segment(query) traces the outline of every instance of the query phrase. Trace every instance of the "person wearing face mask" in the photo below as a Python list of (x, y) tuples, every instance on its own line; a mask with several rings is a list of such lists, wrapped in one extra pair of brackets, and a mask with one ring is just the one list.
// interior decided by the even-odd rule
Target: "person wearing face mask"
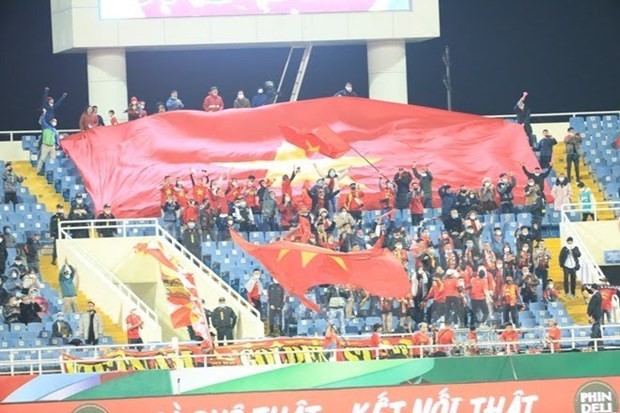
[(535, 204), (537, 196), (541, 189), (535, 184), (534, 180), (529, 178), (527, 184), (524, 188), (525, 201), (525, 205), (529, 212), (534, 204)]
[(270, 335), (274, 337), (281, 335), (284, 330), (282, 313), (285, 301), (285, 292), (283, 288), (275, 278), (272, 278), (272, 282), (267, 289), (269, 321), (269, 325)]
[(531, 303), (538, 303), (537, 288), (540, 283), (537, 277), (530, 272), (528, 267), (524, 267), (522, 271), (521, 289), (520, 291), (522, 299), (523, 304), (527, 306)]
[(56, 316), (56, 319), (52, 325), (52, 329), (51, 336), (53, 338), (60, 338), (64, 344), (67, 344), (69, 340), (73, 335), (73, 331), (70, 324), (65, 320), (65, 316), (63, 312), (59, 312)]
[(179, 218), (181, 206), (176, 200), (173, 194), (167, 198), (165, 203), (161, 206), (165, 230), (169, 232), (174, 238), (178, 238), (179, 232)]
[(235, 100), (233, 105), (235, 109), (244, 108), (250, 108), (251, 106), (250, 100), (246, 98), (243, 90), (239, 90), (241, 91), (238, 91), (237, 96)]
[(36, 323), (42, 323), (41, 317), (37, 314), (43, 310), (39, 304), (33, 301), (29, 295), (24, 295), (20, 304), (20, 320), (23, 324)]
[(338, 97), (344, 96), (347, 97), (358, 97), (358, 94), (353, 90), (353, 86), (351, 82), (347, 82), (345, 85), (344, 89), (340, 90), (333, 96)]
[(546, 169), (550, 169), (553, 152), (553, 146), (557, 144), (557, 140), (551, 135), (547, 129), (542, 130), (543, 137), (537, 144), (535, 149), (539, 151), (540, 153), (539, 157), (541, 168)]
[(247, 205), (246, 199), (239, 197), (235, 202), (234, 206), (233, 215), (235, 222), (239, 224), (239, 231), (244, 232), (249, 232), (254, 230), (255, 223), (254, 219), (254, 215), (251, 208), (250, 209)]
[(99, 224), (100, 228), (97, 229), (97, 232), (100, 237), (106, 238), (115, 236), (117, 230), (114, 227), (118, 224), (113, 221), (115, 217), (112, 212), (110, 204), (104, 204), (103, 211), (97, 216), (97, 220), (104, 221)]
[(183, 208), (182, 213), (182, 221), (184, 225), (187, 225), (190, 220), (193, 220), (195, 223), (198, 219), (199, 211), (199, 207), (193, 196), (187, 196), (187, 205)]
[(219, 94), (218, 88), (216, 86), (212, 86), (209, 91), (208, 95), (205, 98), (203, 102), (203, 107), (204, 111), (209, 112), (216, 112), (224, 110), (224, 102), (222, 98)]
[(355, 219), (356, 224), (361, 225), (362, 216), (362, 212), (364, 205), (364, 192), (359, 189), (357, 183), (352, 183), (348, 186), (350, 187), (350, 191), (347, 195), (345, 202), (345, 207), (349, 210), (351, 215)]
[(263, 226), (269, 231), (278, 231), (277, 216), (278, 206), (277, 204), (275, 192), (270, 190), (266, 190), (263, 194), (261, 205), (261, 213), (263, 221)]
[(417, 182), (413, 182), (411, 188), (410, 196), (411, 200), (409, 206), (410, 213), (413, 226), (419, 226), (423, 220), (424, 216), (424, 204), (425, 200), (424, 195), (420, 188), (419, 184)]
[(199, 229), (196, 225), (195, 219), (190, 219), (182, 235), (183, 242), (182, 243), (189, 252), (200, 261), (202, 261), (202, 251), (201, 253), (202, 236)]
[(554, 210), (561, 211), (562, 204), (570, 204), (572, 201), (573, 192), (572, 191), (572, 187), (569, 182), (566, 176), (561, 172), (556, 179), (551, 191), (552, 195), (554, 199)]
[(385, 182), (383, 176), (379, 176), (378, 183), (379, 189), (381, 193), (381, 197), (380, 202), (385, 202), (386, 206), (390, 208), (394, 208), (395, 204), (395, 190), (394, 183), (386, 178)]
[(14, 296), (10, 296), (7, 304), (2, 307), (2, 312), (4, 323), (8, 324), (17, 323), (21, 323), (21, 317), (20, 304), (18, 299)]
[(465, 216), (469, 213), (471, 205), (471, 201), (469, 197), (469, 191), (465, 185), (461, 185), (456, 195), (455, 203), (455, 207), (461, 216)]
[(561, 250), (559, 256), (559, 266), (563, 269), (564, 279), (564, 292), (567, 297), (575, 297), (576, 279), (576, 273), (580, 268), (580, 261), (581, 253), (578, 247), (574, 245), (574, 241), (572, 237), (568, 237), (565, 245)]
[(571, 166), (574, 165), (576, 181), (580, 181), (579, 164), (582, 138), (579, 133), (576, 132), (574, 128), (570, 127), (567, 132), (568, 133), (564, 140), (566, 151), (567, 171), (566, 175), (570, 183), (571, 180)]
[(522, 273), (524, 269), (527, 268), (528, 272), (532, 266), (532, 255), (529, 244), (525, 243), (522, 246), (517, 259), (517, 267)]
[(67, 259), (65, 257), (65, 261), (63, 265), (60, 269), (58, 278), (59, 286), (63, 303), (64, 313), (66, 314), (77, 313), (78, 309), (77, 300), (77, 290), (75, 284), (77, 274), (75, 268), (69, 264)]
[(482, 185), (479, 191), (479, 198), (481, 206), (481, 211), (484, 213), (491, 213), (497, 209), (497, 205), (495, 199), (495, 187), (489, 177), (485, 177), (482, 182)]
[(97, 345), (99, 337), (103, 336), (103, 323), (100, 316), (95, 309), (95, 304), (90, 300), (87, 304), (87, 311), (81, 316), (79, 326), (79, 331), (78, 335), (83, 338), (85, 345)]
[(211, 322), (217, 333), (217, 339), (220, 343), (234, 340), (234, 332), (237, 322), (237, 316), (232, 308), (226, 305), (225, 298), (220, 296), (218, 303), (218, 307), (211, 312)]
[(515, 232), (516, 245), (517, 251), (521, 251), (523, 249), (523, 245), (527, 243), (529, 251), (532, 251), (533, 243), (533, 237), (530, 232), (530, 228), (526, 226), (519, 224), (517, 229)]
[(559, 294), (557, 290), (555, 289), (553, 280), (549, 279), (546, 284), (546, 286), (543, 292), (543, 300), (546, 304), (547, 303), (557, 302), (559, 298)]
[(582, 221), (588, 221), (589, 217), (593, 219), (591, 220), (595, 220), (596, 200), (592, 192), (583, 182), (580, 181), (576, 184), (579, 189), (579, 201), (582, 211), (583, 209), (582, 217)]
[(6, 248), (16, 248), (16, 243), (15, 238), (13, 234), (9, 225), (5, 225), (2, 229), (2, 233), (4, 238), (4, 242), (6, 246)]
[(41, 147), (37, 167), (37, 175), (43, 175), (43, 166), (48, 157), (52, 160), (55, 160), (56, 156), (56, 148), (59, 147), (59, 135), (56, 127), (57, 121), (54, 117), (48, 122), (46, 118), (46, 108), (42, 109), (42, 114), (39, 119), (39, 123), (42, 127)]
[(534, 271), (535, 275), (539, 278), (543, 286), (547, 286), (547, 281), (549, 265), (552, 256), (550, 251), (546, 248), (544, 240), (540, 240), (536, 248), (534, 249), (533, 254)]
[(49, 96), (50, 87), (45, 87), (42, 97), (42, 104), (41, 109), (45, 111), (46, 119), (48, 123), (55, 117), (55, 111), (62, 105), (64, 101), (67, 96), (67, 93), (63, 93), (60, 98), (56, 101), (53, 97)]
[(245, 288), (247, 293), (247, 299), (262, 316), (261, 296), (265, 294), (262, 283), (260, 279), (260, 271), (257, 267), (253, 271), (252, 275), (245, 284)]
[(551, 171), (551, 166), (543, 170), (539, 167), (535, 167), (533, 173), (526, 168), (524, 164), (521, 164), (522, 169), (528, 180), (532, 180), (534, 183), (540, 190), (544, 197), (545, 186), (545, 182)]
[[(22, 279), (22, 275), (17, 269), (13, 270), (10, 268), (8, 272), (8, 276), (4, 284), (4, 290), (6, 290), (9, 295), (13, 296), (21, 293), (23, 289)], [(25, 271), (23, 275), (26, 275)]]
[(487, 300), (490, 296), (488, 288), (488, 282), (486, 279), (487, 272), (482, 266), (478, 271), (477, 276), (471, 278), (470, 282), (471, 286), (470, 292), (472, 316), (472, 324), (477, 325), (484, 324), (488, 320), (489, 314), (489, 309), (487, 305)]
[(500, 174), (500, 180), (497, 185), (496, 189), (500, 197), (500, 214), (504, 214), (513, 213), (514, 209), (513, 201), (514, 201), (513, 189), (515, 188), (517, 181), (512, 170), (507, 173)]
[(395, 207), (400, 210), (403, 210), (408, 208), (410, 201), (409, 197), (410, 185), (413, 179), (412, 175), (409, 171), (399, 168), (398, 172), (394, 175), (393, 181), (395, 185)]
[(17, 196), (17, 188), (18, 184), (23, 182), (26, 178), (16, 174), (13, 170), (12, 162), (8, 161), (5, 165), (5, 169), (2, 175), (2, 179), (4, 182), (4, 203), (6, 204), (13, 203), (14, 206), (19, 202)]
[(510, 275), (506, 278), (506, 282), (503, 286), (502, 291), (503, 319), (503, 323), (508, 323), (511, 319), (514, 326), (519, 326), (519, 321), (518, 306), (520, 299), (518, 288), (514, 283), (513, 279)]
[(516, 258), (511, 249), (510, 244), (506, 243), (503, 248), (502, 259), (507, 274), (514, 275), (515, 271), (516, 263)]
[[(84, 221), (92, 219), (92, 215), (89, 208), (84, 202), (84, 198), (82, 195), (78, 195), (75, 200), (75, 202), (72, 206), (71, 210), (69, 214), (68, 220), (73, 221)], [(78, 223), (72, 224), (72, 227), (83, 227), (78, 229), (72, 229), (71, 234), (72, 238), (89, 238), (89, 228), (84, 228), (85, 224), (77, 222)]]
[(49, 228), (50, 236), (53, 240), (53, 244), (52, 265), (56, 265), (57, 255), (57, 244), (56, 240), (58, 240), (60, 235), (59, 230), (59, 223), (67, 219), (64, 210), (64, 204), (57, 204), (57, 212), (51, 216)]
[(427, 166), (422, 167), (422, 173), (418, 172), (417, 166), (417, 162), (414, 162), (412, 168), (413, 175), (419, 180), (419, 185), (422, 191), (424, 200), (423, 204), (425, 208), (432, 208), (432, 186), (433, 176)]
[(493, 233), (490, 241), (491, 249), (497, 256), (501, 256), (503, 247), (505, 243), (505, 240), (503, 234), (502, 228), (499, 226), (495, 226), (493, 229)]
[(180, 110), (184, 109), (184, 105), (182, 101), (178, 96), (178, 94), (177, 90), (172, 90), (170, 95), (168, 99), (166, 101), (165, 105), (168, 111), (173, 111)]

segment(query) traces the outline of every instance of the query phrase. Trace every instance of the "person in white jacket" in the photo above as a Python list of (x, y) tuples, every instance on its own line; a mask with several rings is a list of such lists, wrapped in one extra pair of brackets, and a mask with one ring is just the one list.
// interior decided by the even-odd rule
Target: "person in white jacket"
[(97, 345), (100, 337), (103, 336), (103, 323), (100, 316), (95, 309), (95, 304), (90, 300), (87, 305), (87, 311), (81, 316), (78, 335), (81, 337), (86, 345)]
[(556, 179), (551, 191), (554, 199), (554, 210), (561, 211), (562, 204), (570, 204), (573, 196), (572, 188), (569, 181), (562, 172)]

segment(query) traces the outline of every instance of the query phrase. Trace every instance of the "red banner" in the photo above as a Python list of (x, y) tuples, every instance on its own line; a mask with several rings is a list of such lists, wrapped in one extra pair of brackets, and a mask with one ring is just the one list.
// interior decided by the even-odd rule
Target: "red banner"
[[(350, 176), (339, 181), (346, 195), (350, 181), (358, 182), (366, 194), (364, 202), (366, 208), (379, 208), (378, 172), (352, 151), (334, 160), (317, 154), (309, 159), (305, 151), (288, 143), (278, 125), (287, 125), (301, 131), (320, 131), (324, 138), (328, 129), (361, 153), (387, 176), (392, 177), (402, 168), (410, 173), (413, 160), (419, 167), (428, 166), (434, 177), (433, 184), (436, 207), (440, 203), (436, 191), (443, 184), (480, 188), (484, 176), (497, 180), (500, 173), (510, 169), (517, 171), (523, 162), (531, 171), (538, 163), (528, 144), (522, 126), (502, 120), (430, 108), (370, 100), (339, 97), (280, 104), (245, 110), (226, 110), (215, 113), (192, 111), (175, 111), (151, 116), (112, 127), (99, 127), (64, 138), (61, 144), (78, 168), (98, 211), (109, 202), (118, 218), (159, 217), (161, 213), (159, 186), (165, 176), (180, 177), (186, 188), (191, 189), (189, 174), (191, 168), (208, 170), (211, 178), (227, 177), (245, 179), (251, 174), (257, 179), (270, 178), (276, 188), (280, 187), (282, 175), (291, 173), (295, 165), (301, 167), (301, 172), (292, 184), (300, 188), (306, 181), (313, 182), (319, 177), (312, 163), (325, 175), (330, 167), (339, 170), (351, 167)], [(519, 183), (515, 189), (516, 201), (522, 202), (525, 176), (517, 172)]]
[(617, 391), (620, 387), (620, 377), (607, 377), (596, 379), (585, 378), (503, 382), (476, 384), (441, 385), (413, 385), (373, 388), (218, 394), (189, 396), (171, 396), (167, 397), (69, 402), (50, 402), (7, 405), (0, 405), (0, 412), (21, 413), (30, 413), (34, 411), (69, 412), (90, 406), (92, 412), (128, 412), (133, 411), (143, 413), (180, 412), (277, 413), (371, 413), (375, 412), (388, 413), (612, 413), (618, 413), (618, 398)]

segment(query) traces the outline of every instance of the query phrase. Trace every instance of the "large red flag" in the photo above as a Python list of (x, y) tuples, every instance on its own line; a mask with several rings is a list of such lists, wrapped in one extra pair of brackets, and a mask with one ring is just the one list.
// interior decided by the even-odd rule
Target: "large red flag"
[(357, 252), (343, 253), (305, 244), (286, 241), (279, 241), (264, 245), (257, 245), (244, 240), (236, 231), (230, 230), (231, 236), (234, 242), (247, 253), (256, 258), (278, 281), (286, 291), (297, 297), (309, 308), (319, 312), (318, 305), (305, 297), (307, 290), (312, 287), (323, 284), (348, 285), (354, 288), (361, 288), (372, 294), (384, 297), (403, 298), (411, 292), (411, 286), (408, 274), (394, 254), (385, 249), (377, 248)]
[[(351, 167), (349, 176), (339, 181), (346, 188), (351, 181), (358, 182), (365, 192), (364, 205), (369, 208), (378, 208), (380, 196), (376, 171), (352, 151), (334, 160), (317, 153), (309, 158), (305, 151), (287, 142), (279, 125), (289, 125), (300, 131), (313, 131), (327, 137), (327, 128), (362, 154), (387, 176), (391, 177), (401, 168), (409, 169), (415, 160), (419, 167), (428, 166), (433, 175), (434, 205), (440, 204), (436, 189), (445, 183), (457, 188), (462, 184), (478, 189), (484, 176), (495, 179), (507, 169), (518, 170), (522, 162), (531, 170), (538, 164), (521, 126), (498, 119), (416, 106), (361, 99), (339, 97), (278, 104), (247, 110), (226, 110), (214, 113), (194, 111), (176, 111), (154, 115), (116, 126), (98, 127), (65, 138), (60, 143), (78, 168), (98, 211), (107, 203), (112, 204), (115, 215), (122, 218), (139, 217), (157, 217), (161, 215), (160, 194), (157, 189), (165, 175), (180, 177), (189, 188), (189, 168), (208, 170), (212, 178), (229, 175), (244, 180), (250, 173), (258, 179), (267, 178), (274, 182), (273, 188), (280, 187), (282, 174), (289, 174), (295, 165), (302, 169), (293, 183), (296, 194), (305, 180), (316, 181), (317, 175), (313, 163), (325, 174), (330, 167), (339, 170)], [(522, 202), (525, 176), (517, 173), (519, 183), (515, 189), (515, 200)]]
[(311, 157), (314, 154), (319, 153), (332, 159), (341, 157), (351, 149), (351, 146), (346, 142), (336, 133), (327, 126), (321, 126), (313, 130), (300, 130), (292, 126), (281, 125), (280, 128), (286, 140), (290, 143), (304, 150), (307, 157)]

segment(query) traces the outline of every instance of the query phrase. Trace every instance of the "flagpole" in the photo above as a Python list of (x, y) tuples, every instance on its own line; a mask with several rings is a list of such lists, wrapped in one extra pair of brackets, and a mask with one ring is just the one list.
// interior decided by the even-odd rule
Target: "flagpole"
[(380, 176), (389, 181), (391, 180), (385, 176), (376, 166), (359, 151), (354, 147), (350, 145), (349, 145), (352, 150), (356, 153), (374, 169), (378, 172)]

